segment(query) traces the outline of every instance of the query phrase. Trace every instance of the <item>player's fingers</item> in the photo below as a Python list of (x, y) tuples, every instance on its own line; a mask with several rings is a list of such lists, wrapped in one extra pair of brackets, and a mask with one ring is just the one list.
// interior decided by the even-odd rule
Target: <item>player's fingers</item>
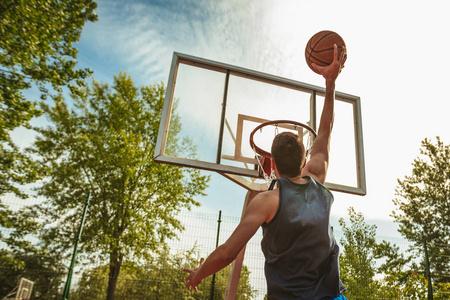
[(196, 292), (198, 292), (198, 290), (196, 286), (194, 286), (195, 293)]
[(333, 45), (334, 49), (334, 61), (338, 61), (338, 49), (337, 44), (335, 44)]
[(346, 54), (346, 51), (345, 46), (342, 46), (341, 53), (340, 52), (340, 57), (339, 61), (342, 62), (344, 61), (344, 58)]
[(192, 273), (193, 271), (190, 269), (185, 268), (184, 270), (183, 268), (183, 271), (188, 273)]
[(204, 262), (206, 260), (203, 258), (201, 258), (200, 261), (200, 265), (201, 267)]

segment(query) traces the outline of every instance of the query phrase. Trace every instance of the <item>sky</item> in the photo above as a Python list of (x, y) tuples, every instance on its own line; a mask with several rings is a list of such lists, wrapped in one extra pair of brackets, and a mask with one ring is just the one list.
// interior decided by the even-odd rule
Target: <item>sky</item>
[[(446, 144), (450, 144), (449, 117), (449, 97), (445, 90), (450, 78), (450, 42), (448, 38), (450, 2), (443, 0), (428, 1), (402, 0), (354, 1), (282, 0), (213, 0), (107, 1), (97, 1), (99, 20), (84, 27), (80, 41), (77, 45), (79, 66), (92, 68), (95, 80), (111, 83), (120, 71), (128, 73), (138, 86), (167, 81), (173, 52), (180, 52), (324, 87), (324, 80), (308, 68), (304, 59), (304, 49), (309, 38), (318, 31), (331, 30), (340, 34), (346, 42), (348, 54), (345, 68), (337, 80), (336, 90), (361, 97), (367, 192), (365, 197), (334, 193), (335, 200), (331, 219), (337, 224), (339, 217), (347, 218), (349, 206), (363, 214), (367, 222), (377, 224), (380, 235), (399, 236), (390, 214), (395, 208), (393, 201), (398, 179), (411, 174), (413, 160), (418, 156), (422, 139), (428, 138), (434, 141), (438, 135)], [(218, 174), (205, 172), (211, 176), (210, 186), (207, 191), (208, 196), (196, 199), (203, 205), (195, 211), (214, 213), (220, 211), (227, 216), (240, 216), (246, 191)], [(26, 135), (26, 131), (18, 131), (17, 136)]]

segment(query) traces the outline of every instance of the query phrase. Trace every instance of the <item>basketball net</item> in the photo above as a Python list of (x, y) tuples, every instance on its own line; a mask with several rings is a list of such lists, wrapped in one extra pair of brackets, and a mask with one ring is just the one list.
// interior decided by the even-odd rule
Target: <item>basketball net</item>
[[(262, 174), (266, 182), (268, 188), (269, 188), (272, 182), (272, 181), (276, 179), (275, 171), (273, 167), (273, 160), (272, 158), (268, 158), (261, 155), (256, 152), (255, 148), (253, 148), (253, 150)], [(265, 173), (267, 172), (270, 167), (270, 174)]]

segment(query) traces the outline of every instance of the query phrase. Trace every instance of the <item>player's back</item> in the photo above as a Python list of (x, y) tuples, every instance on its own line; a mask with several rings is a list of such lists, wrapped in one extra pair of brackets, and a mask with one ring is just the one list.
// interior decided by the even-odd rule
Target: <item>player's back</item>
[(344, 289), (339, 279), (339, 267), (338, 263), (339, 249), (335, 241), (329, 221), (330, 210), (333, 202), (333, 197), (329, 190), (311, 177), (306, 177), (309, 181), (304, 184), (296, 183), (286, 178), (278, 179), (279, 193), (279, 205), (277, 213), (269, 223), (263, 225), (263, 232), (262, 249), (266, 258), (265, 269), (269, 299), (321, 299), (327, 296), (336, 296)]

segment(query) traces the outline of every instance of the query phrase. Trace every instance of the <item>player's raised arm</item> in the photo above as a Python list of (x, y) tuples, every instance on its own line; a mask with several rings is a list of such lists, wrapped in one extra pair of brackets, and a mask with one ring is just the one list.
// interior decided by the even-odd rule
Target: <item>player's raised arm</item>
[(195, 269), (186, 269), (182, 270), (190, 274), (185, 278), (188, 289), (193, 288), (197, 292), (197, 286), (204, 278), (217, 272), (235, 260), (235, 259), (241, 250), (255, 233), (261, 225), (275, 214), (277, 207), (274, 207), (274, 201), (268, 201), (268, 196), (271, 192), (266, 192), (255, 196), (248, 206), (240, 223), (227, 241), (212, 252), (206, 260), (201, 259), (199, 267)]
[(334, 46), (334, 57), (333, 61), (330, 65), (322, 67), (315, 64), (311, 65), (325, 78), (326, 84), (326, 88), (324, 104), (322, 112), (318, 131), (311, 154), (310, 159), (302, 171), (302, 176), (308, 175), (314, 178), (322, 184), (325, 182), (328, 166), (329, 159), (330, 141), (331, 133), (333, 125), (334, 114), (335, 82), (343, 66), (345, 51), (344, 47), (338, 56), (338, 48), (336, 44)]

